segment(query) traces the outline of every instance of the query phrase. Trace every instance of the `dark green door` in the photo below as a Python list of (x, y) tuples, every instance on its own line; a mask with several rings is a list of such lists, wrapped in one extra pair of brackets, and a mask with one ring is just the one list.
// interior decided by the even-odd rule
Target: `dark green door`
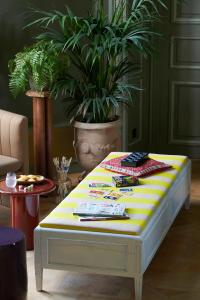
[(158, 42), (156, 46), (156, 56), (152, 62), (151, 69), (151, 86), (149, 95), (150, 119), (150, 123), (149, 140), (150, 150), (162, 153), (176, 153), (185, 154), (195, 158), (200, 157), (200, 0), (190, 0), (184, 3), (178, 5), (176, 0), (172, 0), (170, 6), (166, 22), (159, 25), (161, 29), (166, 34), (166, 38)]

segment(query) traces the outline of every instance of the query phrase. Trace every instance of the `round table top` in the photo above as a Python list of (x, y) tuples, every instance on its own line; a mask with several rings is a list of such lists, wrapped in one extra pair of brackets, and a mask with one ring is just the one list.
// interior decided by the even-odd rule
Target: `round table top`
[[(24, 188), (28, 186), (23, 186), (19, 184), (17, 184), (15, 188), (10, 188), (6, 186), (5, 180), (0, 181), (0, 193), (2, 194), (17, 195), (21, 196), (26, 195), (39, 195), (46, 194), (54, 190), (56, 187), (55, 183), (51, 180), (46, 178), (45, 179), (43, 182), (35, 184), (33, 184), (33, 190), (31, 191), (24, 191)], [(21, 189), (20, 190), (20, 185), (23, 188)]]
[(19, 230), (14, 228), (6, 227), (0, 227), (0, 246), (6, 246), (14, 244), (24, 239), (24, 234)]

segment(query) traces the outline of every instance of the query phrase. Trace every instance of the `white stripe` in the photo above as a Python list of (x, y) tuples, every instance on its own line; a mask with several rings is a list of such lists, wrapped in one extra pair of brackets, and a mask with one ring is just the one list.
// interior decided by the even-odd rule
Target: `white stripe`
[[(133, 190), (133, 192), (124, 194), (122, 197), (123, 199), (126, 198), (132, 198), (130, 197), (137, 198), (142, 198), (146, 200), (153, 200), (158, 201), (160, 199), (160, 195), (156, 194), (146, 193), (141, 192), (143, 191), (137, 192)], [(63, 201), (70, 202), (71, 202), (75, 199), (79, 200), (79, 201), (84, 199), (77, 196), (76, 198), (76, 194), (81, 193), (75, 190), (69, 194)], [(84, 195), (87, 196), (84, 198), (91, 198), (88, 194)], [(70, 199), (70, 196), (74, 196), (72, 197)]]
[(147, 214), (140, 214), (134, 213), (136, 214), (129, 214), (130, 219), (141, 220), (146, 220), (147, 219), (149, 215)]
[(137, 188), (140, 189), (148, 189), (146, 188), (151, 189), (157, 191), (166, 191), (166, 187), (164, 186), (163, 186), (156, 184), (147, 184), (149, 183), (141, 185), (140, 185), (136, 187), (135, 186), (135, 191), (137, 194)]
[[(74, 212), (74, 208), (70, 207), (57, 207), (56, 210), (55, 209), (53, 213), (55, 212), (58, 213), (65, 213), (69, 214)], [(53, 214), (51, 215), (53, 216)]]
[[(131, 198), (136, 199), (141, 198), (145, 200), (153, 200), (157, 201), (160, 199), (160, 195), (156, 194), (146, 193), (140, 192), (134, 191), (136, 192), (131, 192), (131, 194), (128, 193), (123, 195), (119, 198), (119, 200), (122, 199)], [(83, 196), (79, 197), (81, 196), (77, 195), (81, 193), (77, 191), (76, 193), (75, 190), (72, 194), (72, 192), (62, 201), (70, 202), (77, 201), (75, 202), (89, 200), (94, 200), (94, 197), (89, 196), (87, 192)], [(101, 197), (99, 201), (100, 201), (104, 198)], [(98, 199), (97, 200), (98, 202)]]
[[(127, 202), (129, 203), (123, 202), (125, 204), (126, 208), (135, 208), (148, 209), (152, 209), (157, 205), (150, 203), (141, 203), (137, 202), (139, 203)], [(70, 209), (74, 210), (74, 208), (70, 208), (66, 206), (67, 207), (58, 206), (53, 212), (57, 211), (61, 212), (60, 211), (66, 212), (66, 210)], [(72, 199), (72, 201), (70, 202), (76, 203), (85, 202), (85, 200), (84, 198), (81, 202), (80, 199)], [(120, 200), (117, 201), (120, 203)]]
[[(161, 190), (165, 190), (167, 188), (163, 186), (156, 183), (157, 184), (147, 184), (149, 183), (145, 184), (147, 183), (140, 185), (137, 186), (133, 186), (134, 189), (137, 188), (135, 189), (140, 188), (149, 188)], [(79, 185), (79, 189), (80, 187), (82, 191), (83, 190), (81, 185)], [(103, 179), (104, 178), (106, 177), (104, 176), (102, 176), (102, 181)], [(89, 184), (90, 183), (92, 182), (90, 181), (88, 181), (88, 186)], [(106, 183), (110, 183), (108, 182), (106, 181)], [(149, 177), (148, 178), (149, 180)], [(95, 181), (96, 183), (96, 180)]]
[(162, 182), (171, 183), (172, 181), (172, 179), (168, 177), (165, 177), (161, 175), (151, 175), (153, 176), (149, 176), (145, 178), (140, 178), (144, 180), (145, 180), (145, 179), (154, 181), (158, 181), (157, 180)]
[(126, 205), (126, 208), (130, 208), (132, 209), (136, 208), (147, 209), (153, 209), (155, 206), (155, 204), (151, 204), (147, 203), (143, 204), (145, 203), (134, 203), (128, 202), (130, 203), (126, 203), (122, 202)]
[[(137, 192), (134, 193), (133, 191), (132, 196), (134, 198), (144, 198), (146, 200), (156, 200), (156, 201), (160, 199), (160, 196), (156, 194), (150, 194), (139, 192), (135, 193)], [(127, 195), (127, 198), (131, 197)]]

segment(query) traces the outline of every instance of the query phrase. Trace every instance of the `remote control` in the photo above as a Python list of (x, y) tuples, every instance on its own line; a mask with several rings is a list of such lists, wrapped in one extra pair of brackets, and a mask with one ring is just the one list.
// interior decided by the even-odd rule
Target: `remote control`
[(148, 157), (148, 153), (146, 152), (133, 152), (121, 161), (121, 166), (134, 167), (136, 167), (142, 164)]

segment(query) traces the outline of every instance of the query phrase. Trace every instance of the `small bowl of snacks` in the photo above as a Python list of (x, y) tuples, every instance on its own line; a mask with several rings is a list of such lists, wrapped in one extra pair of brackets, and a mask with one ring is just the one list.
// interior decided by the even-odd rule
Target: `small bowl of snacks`
[(44, 176), (38, 175), (33, 175), (29, 174), (31, 175), (21, 175), (17, 176), (17, 183), (20, 184), (30, 185), (31, 184), (37, 184), (43, 182), (45, 180)]

